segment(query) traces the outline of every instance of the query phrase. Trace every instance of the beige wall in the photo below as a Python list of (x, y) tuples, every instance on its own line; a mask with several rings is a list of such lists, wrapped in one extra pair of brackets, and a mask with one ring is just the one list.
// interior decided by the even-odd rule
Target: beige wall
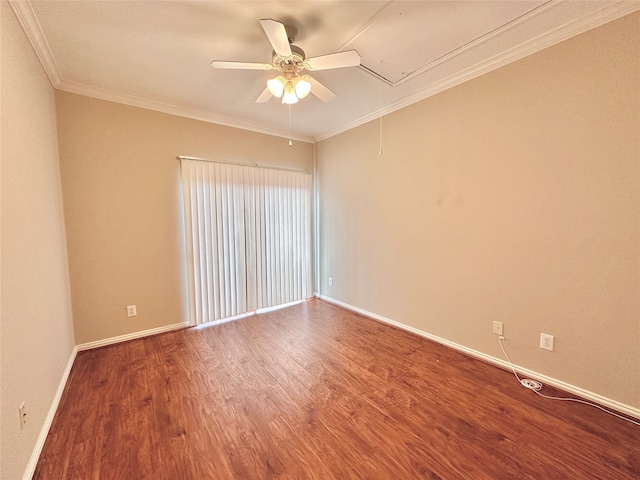
[[(80, 344), (186, 322), (186, 306), (182, 212), (179, 163), (175, 156), (182, 154), (206, 158), (259, 163), (265, 165), (313, 169), (313, 145), (297, 141), (290, 148), (286, 139), (221, 126), (57, 91), (60, 152), (76, 340)], [(126, 305), (137, 305), (137, 317), (126, 318)]]
[[(1, 406), (0, 479), (14, 480), (22, 477), (74, 347), (57, 143), (54, 92), (7, 2), (1, 2), (1, 234), (1, 295), (0, 324)], [(26, 401), (28, 424), (20, 430), (18, 408), (22, 401)]]
[[(504, 322), (507, 348), (518, 365), (638, 409), (640, 400), (640, 14), (636, 13), (553, 47), (383, 118), (383, 156), (378, 156), (379, 126), (376, 121), (317, 144), (320, 205), (321, 289), (324, 295), (497, 358), (503, 358), (491, 328), (492, 320)], [(555, 336), (556, 349), (553, 353), (537, 348), (541, 331)]]
[[(320, 143), (317, 147), (320, 174), (321, 276), (323, 294), (498, 358), (502, 356), (490, 328), (493, 320), (504, 321), (508, 348), (518, 364), (639, 409), (640, 403), (640, 15), (634, 14), (431, 98), (384, 118), (383, 156), (378, 156), (377, 121)], [(178, 154), (312, 169), (313, 146), (296, 141), (290, 149), (286, 140), (60, 92), (55, 95), (8, 4), (2, 1), (1, 184), (1, 302), (0, 311), (1, 405), (0, 478), (12, 480), (22, 476), (74, 345), (69, 284), (71, 278), (76, 343), (80, 344), (186, 321)], [(541, 331), (556, 335), (556, 352), (549, 353), (536, 348)], [(21, 432), (16, 408), (25, 399), (30, 421)], [(127, 319), (124, 306), (136, 303), (139, 316)]]

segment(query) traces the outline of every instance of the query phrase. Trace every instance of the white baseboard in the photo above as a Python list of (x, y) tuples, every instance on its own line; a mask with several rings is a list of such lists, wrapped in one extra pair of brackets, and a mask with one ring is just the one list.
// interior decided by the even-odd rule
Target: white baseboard
[[(388, 324), (410, 332), (456, 350), (473, 357), (507, 370), (512, 371), (511, 364), (505, 361), (436, 336), (407, 325), (367, 311), (324, 295), (319, 295), (320, 299), (380, 322)], [(546, 384), (560, 389), (618, 412), (640, 419), (640, 409), (613, 400), (595, 393), (522, 367), (515, 365), (513, 367), (521, 374)]]
[(56, 392), (44, 422), (41, 428), (40, 432), (23, 476), (23, 480), (31, 480), (34, 473), (43, 447), (56, 412), (63, 393), (77, 353), (79, 348), (74, 347), (69, 358), (65, 369), (61, 378)]
[(123, 335), (77, 345), (77, 350), (82, 351), (119, 343), (135, 339), (146, 337), (170, 331), (177, 330), (189, 327), (190, 323), (183, 322), (181, 323), (173, 324)]
[[(34, 474), (37, 463), (56, 412), (77, 353), (77, 352), (114, 344), (130, 340), (189, 327), (189, 323), (179, 323), (78, 345), (73, 349), (46, 418), (42, 427), (23, 477), (23, 480), (30, 480)], [(508, 362), (455, 343), (420, 330), (340, 301), (324, 295), (316, 295), (320, 299), (380, 322), (388, 324), (410, 332), (507, 370), (511, 370), (511, 366)], [(635, 408), (608, 398), (528, 369), (514, 365), (517, 371), (526, 376), (589, 400), (616, 411), (640, 419), (640, 409)]]
[(64, 372), (59, 383), (57, 390), (36, 442), (26, 469), (23, 476), (23, 480), (30, 480), (35, 472), (36, 466), (60, 401), (70, 373), (77, 354), (77, 352), (114, 344), (130, 340), (188, 327), (189, 323), (179, 323), (170, 325), (101, 340), (82, 344), (75, 346), (71, 353)]

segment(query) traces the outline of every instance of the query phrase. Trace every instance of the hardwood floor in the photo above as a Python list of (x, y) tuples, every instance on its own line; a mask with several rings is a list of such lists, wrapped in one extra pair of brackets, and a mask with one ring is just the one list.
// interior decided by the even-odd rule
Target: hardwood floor
[[(640, 479), (640, 428), (583, 404), (546, 400), (518, 385), (512, 374), (401, 330), (367, 319), (317, 299), (296, 306), (207, 328), (182, 330), (79, 353), (37, 466), (34, 479), (408, 479)], [(564, 394), (546, 386), (546, 394)]]

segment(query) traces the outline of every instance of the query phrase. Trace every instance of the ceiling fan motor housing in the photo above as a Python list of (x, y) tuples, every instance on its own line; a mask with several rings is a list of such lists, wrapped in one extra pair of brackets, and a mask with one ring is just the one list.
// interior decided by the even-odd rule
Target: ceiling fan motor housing
[(279, 55), (273, 50), (272, 57), (272, 62), (273, 66), (279, 69), (283, 69), (284, 65), (290, 64), (295, 66), (296, 70), (304, 68), (305, 52), (301, 48), (295, 45), (291, 44), (290, 46), (292, 54), (291, 57), (284, 57)]

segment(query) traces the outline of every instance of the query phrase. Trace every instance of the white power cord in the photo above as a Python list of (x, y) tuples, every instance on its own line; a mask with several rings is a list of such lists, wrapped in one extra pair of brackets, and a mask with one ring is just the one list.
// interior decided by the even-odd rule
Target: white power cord
[(579, 399), (573, 398), (558, 397), (545, 395), (539, 392), (542, 388), (542, 384), (537, 381), (529, 379), (521, 379), (518, 374), (510, 357), (504, 347), (503, 343), (504, 337), (499, 335), (499, 344), (518, 382), (525, 387), (533, 391), (540, 396), (547, 399), (563, 401), (570, 401), (585, 404), (599, 409), (606, 413), (622, 419), (636, 425), (640, 426), (640, 422), (626, 417), (593, 403)]

